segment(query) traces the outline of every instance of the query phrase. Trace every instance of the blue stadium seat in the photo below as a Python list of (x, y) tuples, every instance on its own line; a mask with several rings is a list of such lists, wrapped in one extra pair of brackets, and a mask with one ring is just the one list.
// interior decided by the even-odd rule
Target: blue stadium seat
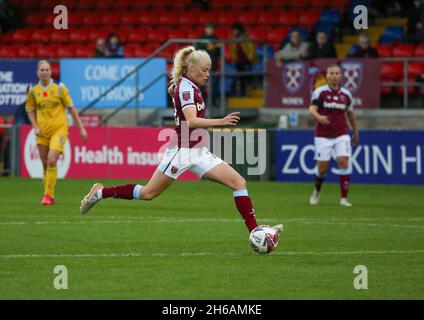
[(335, 25), (339, 23), (341, 18), (340, 13), (338, 10), (332, 10), (326, 9), (328, 10), (324, 10), (321, 15), (318, 22), (319, 24), (323, 23), (328, 24), (326, 23)]
[(386, 26), (383, 33), (383, 36), (386, 36), (391, 37), (397, 40), (401, 40), (404, 36), (404, 27), (402, 26)]
[[(256, 54), (261, 61), (264, 54), (264, 49), (265, 51), (265, 53), (268, 58), (272, 58), (274, 55), (274, 47), (269, 45), (261, 45), (263, 46), (258, 46), (256, 49)], [(264, 48), (265, 47), (267, 48)]]

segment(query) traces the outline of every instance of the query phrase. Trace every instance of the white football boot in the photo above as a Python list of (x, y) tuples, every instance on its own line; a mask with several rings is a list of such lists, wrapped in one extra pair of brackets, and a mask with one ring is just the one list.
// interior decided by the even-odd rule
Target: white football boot
[(317, 205), (319, 202), (320, 192), (319, 192), (314, 189), (314, 190), (310, 198), (310, 204), (313, 205)]
[(87, 213), (97, 202), (101, 200), (97, 196), (97, 191), (102, 189), (105, 187), (101, 184), (99, 183), (95, 183), (97, 184), (94, 184), (89, 193), (85, 196), (81, 202), (80, 211), (83, 214)]
[(351, 207), (352, 205), (352, 204), (348, 202), (347, 198), (341, 198), (340, 201), (340, 205), (348, 207)]
[(272, 229), (273, 229), (278, 233), (282, 232), (284, 228), (283, 224), (278, 224), (272, 227)]

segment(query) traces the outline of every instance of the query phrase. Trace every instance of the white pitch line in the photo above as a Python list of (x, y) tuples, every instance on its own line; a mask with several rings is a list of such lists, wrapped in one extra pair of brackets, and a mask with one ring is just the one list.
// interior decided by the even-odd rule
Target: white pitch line
[[(81, 218), (81, 221), (68, 221), (64, 220), (60, 221), (14, 221), (0, 222), (0, 225), (61, 225), (84, 224), (121, 224), (144, 223), (180, 223), (213, 222), (230, 222), (239, 223), (241, 220), (237, 218), (232, 219), (216, 218), (163, 218), (141, 219), (120, 220), (116, 219), (96, 220), (98, 219), (87, 219)], [(370, 223), (364, 223), (353, 221), (339, 222), (331, 219), (327, 220), (321, 219), (285, 219), (280, 220), (273, 218), (268, 219), (261, 219), (267, 223), (274, 222), (292, 223), (311, 224), (340, 225), (349, 226), (383, 227), (418, 229), (424, 229), (424, 226), (418, 225)]]
[[(0, 259), (19, 258), (119, 258), (142, 257), (186, 257), (209, 256), (249, 256), (252, 254), (246, 253), (238, 253), (198, 252), (167, 253), (164, 252), (160, 253), (149, 253), (132, 252), (128, 253), (104, 253), (82, 254), (6, 254), (0, 255)], [(397, 255), (408, 254), (424, 254), (424, 250), (390, 250), (386, 251), (371, 250), (367, 251), (298, 251), (274, 252), (269, 255), (272, 256), (284, 256), (288, 255), (293, 256), (305, 256), (344, 255), (382, 255), (393, 254)]]

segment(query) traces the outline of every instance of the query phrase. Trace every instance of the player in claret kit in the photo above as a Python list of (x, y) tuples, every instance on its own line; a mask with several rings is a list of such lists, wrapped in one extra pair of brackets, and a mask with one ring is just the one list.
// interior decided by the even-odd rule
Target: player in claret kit
[(56, 83), (51, 77), (51, 67), (48, 61), (42, 60), (38, 62), (37, 73), (40, 82), (29, 90), (25, 107), (30, 121), (35, 132), (38, 149), (43, 168), (43, 173), (44, 195), (41, 201), (41, 205), (53, 205), (55, 201), (54, 198), (55, 187), (57, 179), (57, 163), (60, 156), (64, 152), (64, 148), (68, 135), (68, 124), (66, 116), (66, 109), (70, 112), (75, 122), (79, 126), (81, 138), (86, 141), (87, 137), (87, 133), (83, 126), (73, 103), (67, 87), (62, 83)]
[(318, 204), (323, 181), (329, 168), (329, 164), (333, 153), (334, 152), (338, 166), (339, 179), (341, 194), (340, 205), (347, 206), (351, 206), (347, 199), (349, 189), (350, 173), (349, 159), (351, 155), (351, 142), (346, 115), (353, 130), (352, 140), (353, 144), (357, 145), (359, 141), (359, 136), (354, 114), (353, 109), (353, 100), (351, 92), (347, 89), (341, 86), (341, 71), (338, 65), (328, 65), (326, 75), (328, 84), (318, 87), (313, 93), (309, 110), (311, 114), (317, 121), (315, 133), (315, 154), (317, 162), (315, 180), (315, 188), (310, 199), (310, 204), (314, 205)]
[[(175, 138), (171, 140), (162, 160), (149, 182), (144, 186), (137, 184), (131, 184), (109, 187), (104, 187), (99, 183), (94, 184), (90, 191), (81, 202), (80, 213), (86, 213), (100, 200), (109, 198), (151, 200), (159, 195), (183, 173), (188, 170), (203, 178), (218, 182), (232, 189), (236, 206), (242, 217), (249, 231), (258, 226), (252, 202), (248, 194), (245, 179), (229, 165), (208, 150), (205, 135), (209, 135), (205, 128), (211, 127), (234, 126), (240, 121), (239, 112), (234, 112), (220, 119), (205, 119), (206, 107), (199, 86), (205, 84), (208, 80), (211, 67), (211, 60), (209, 54), (205, 51), (189, 46), (178, 51), (174, 57), (171, 86), (168, 91), (173, 97), (174, 113), (176, 126), (175, 131)], [(282, 229), (283, 225), (273, 226), (279, 233)], [(191, 139), (194, 135), (197, 139)]]

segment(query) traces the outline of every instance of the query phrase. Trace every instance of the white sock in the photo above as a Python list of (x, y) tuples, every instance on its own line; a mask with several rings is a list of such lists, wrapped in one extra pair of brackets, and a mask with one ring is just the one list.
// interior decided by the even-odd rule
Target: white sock
[(96, 191), (96, 195), (97, 199), (101, 200), (102, 198), (103, 200), (102, 193), (102, 189)]

